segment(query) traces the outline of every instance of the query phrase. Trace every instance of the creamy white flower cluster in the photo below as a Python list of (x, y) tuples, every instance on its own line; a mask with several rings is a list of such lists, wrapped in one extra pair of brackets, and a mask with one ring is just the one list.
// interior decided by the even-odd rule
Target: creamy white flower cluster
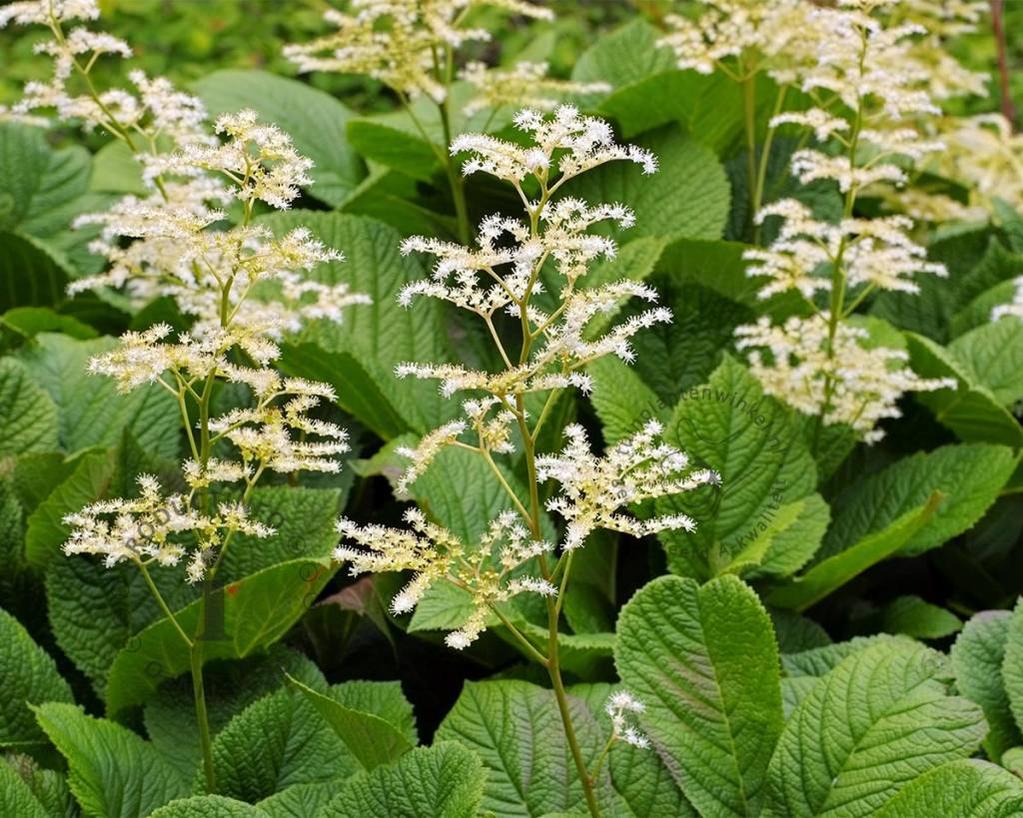
[(413, 570), (414, 577), (391, 601), (391, 610), (398, 615), (413, 611), (426, 592), (436, 583), (446, 581), (468, 592), (473, 600), (473, 610), (459, 628), (449, 633), (445, 641), (451, 648), (464, 649), (484, 631), (492, 608), (525, 592), (551, 596), (558, 592), (550, 582), (524, 572), (532, 560), (551, 551), (551, 543), (533, 538), (514, 511), (503, 512), (493, 521), (478, 543), (466, 544), (442, 526), (429, 522), (418, 509), (412, 508), (405, 512), (406, 529), (375, 525), (359, 526), (344, 517), (336, 524), (343, 541), (349, 540), (358, 548), (343, 544), (334, 551), (336, 561), (349, 563), (352, 577), (368, 572)]
[(645, 712), (645, 706), (627, 691), (619, 690), (611, 694), (605, 704), (605, 712), (610, 718), (612, 725), (612, 735), (610, 743), (622, 741), (641, 749), (646, 749), (650, 747), (649, 739), (639, 731), (637, 727), (631, 722), (633, 718)]
[(774, 325), (764, 316), (756, 324), (737, 327), (738, 348), (751, 350), (749, 357), (751, 370), (766, 392), (807, 415), (820, 415), (824, 424), (847, 424), (868, 444), (883, 439), (884, 431), (875, 427), (881, 420), (902, 416), (896, 403), (905, 392), (956, 388), (956, 379), (923, 379), (906, 366), (908, 356), (904, 350), (865, 345), (870, 336), (865, 329), (842, 322), (837, 323), (834, 335), (830, 337), (829, 314), (825, 312), (808, 318), (791, 317), (781, 326)]
[(608, 93), (613, 89), (609, 84), (601, 82), (584, 83), (548, 78), (549, 65), (544, 62), (540, 63), (521, 61), (508, 69), (492, 68), (479, 61), (472, 61), (459, 72), (459, 77), (474, 87), (476, 94), (463, 108), (464, 115), (469, 116), (488, 108), (495, 109), (505, 106), (524, 107), (541, 111), (552, 111), (566, 96), (573, 95)]
[(337, 28), (335, 32), (307, 43), (287, 45), (283, 53), (304, 72), (323, 71), (366, 75), (409, 97), (425, 95), (439, 103), (444, 101), (447, 91), (439, 62), (446, 49), (455, 49), (470, 41), (487, 41), (492, 37), (486, 29), (462, 27), (464, 16), (472, 8), (486, 6), (533, 18), (551, 20), (554, 15), (547, 9), (524, 0), (352, 0), (347, 13), (332, 9), (324, 13), (324, 20)]
[(843, 269), (845, 287), (859, 293), (862, 287), (913, 293), (920, 291), (913, 278), (916, 273), (926, 273), (946, 277), (947, 272), (943, 265), (926, 260), (926, 249), (911, 240), (906, 232), (913, 226), (911, 220), (903, 216), (891, 216), (872, 219), (850, 218), (840, 220), (837, 224), (816, 219), (807, 205), (793, 199), (783, 199), (764, 207), (756, 217), (759, 224), (773, 216), (783, 218), (777, 239), (768, 248), (752, 248), (744, 252), (743, 258), (754, 263), (747, 268), (747, 275), (771, 279), (759, 289), (759, 298), (766, 299), (790, 289), (798, 290), (807, 300), (812, 300), (817, 291), (831, 291), (833, 270), (837, 265)]
[(1013, 280), (1015, 288), (1013, 299), (1010, 303), (996, 306), (992, 312), (991, 318), (994, 322), (1006, 316), (1017, 318), (1023, 321), (1023, 277), (1019, 277)]
[(548, 510), (555, 512), (566, 521), (566, 533), (561, 545), (565, 551), (581, 547), (592, 532), (598, 529), (616, 531), (640, 537), (666, 530), (695, 531), (696, 521), (684, 514), (655, 516), (640, 520), (621, 511), (645, 500), (691, 491), (704, 485), (720, 483), (719, 474), (707, 469), (691, 469), (688, 456), (679, 450), (658, 440), (663, 430), (658, 421), (650, 421), (640, 432), (611, 446), (603, 456), (596, 456), (591, 451), (585, 430), (577, 424), (568, 425), (564, 431), (568, 442), (560, 454), (537, 457), (537, 481), (556, 480), (562, 490), (547, 503)]
[(250, 518), (244, 506), (235, 502), (220, 503), (213, 514), (202, 514), (192, 508), (192, 497), (179, 494), (165, 495), (157, 479), (149, 474), (138, 477), (139, 496), (129, 499), (120, 498), (95, 502), (65, 517), (62, 521), (72, 530), (62, 549), (66, 555), (87, 554), (102, 556), (108, 568), (125, 561), (146, 565), (152, 562), (165, 566), (175, 565), (191, 550), (187, 576), (192, 583), (203, 579), (205, 561), (226, 538), (236, 533), (262, 538), (273, 536), (275, 530)]

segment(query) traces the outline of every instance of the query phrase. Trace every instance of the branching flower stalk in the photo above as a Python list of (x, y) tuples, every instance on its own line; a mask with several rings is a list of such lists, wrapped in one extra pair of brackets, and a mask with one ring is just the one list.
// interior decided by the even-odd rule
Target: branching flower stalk
[[(347, 13), (331, 9), (323, 16), (337, 31), (307, 43), (287, 45), (283, 53), (304, 72), (325, 71), (366, 75), (384, 84), (397, 95), (416, 130), (433, 151), (446, 176), (456, 214), (458, 241), (468, 244), (471, 229), (463, 178), (450, 151), (455, 111), (451, 92), (457, 77), (475, 87), (477, 94), (461, 111), (467, 117), (488, 108), (492, 109), (483, 130), (489, 126), (500, 107), (528, 105), (547, 111), (568, 94), (604, 92), (611, 89), (603, 83), (572, 83), (547, 78), (547, 64), (520, 62), (511, 70), (488, 69), (482, 62), (472, 62), (457, 71), (457, 51), (469, 42), (487, 42), (492, 36), (486, 29), (466, 27), (467, 18), (476, 8), (491, 7), (536, 20), (553, 21), (552, 11), (524, 0), (351, 0)], [(440, 145), (414, 104), (424, 96), (436, 106), (441, 138)]]
[[(304, 275), (322, 262), (341, 260), (340, 254), (316, 241), (305, 227), (278, 237), (253, 221), (256, 201), (285, 209), (309, 180), (310, 161), (296, 153), (289, 137), (272, 125), (261, 125), (251, 110), (221, 117), (210, 134), (201, 101), (175, 90), (167, 80), (131, 72), (138, 96), (124, 89), (96, 90), (89, 71), (103, 54), (131, 55), (128, 45), (109, 35), (78, 28), (65, 35), (64, 21), (99, 17), (94, 0), (44, 0), (12, 4), (0, 11), (0, 23), (46, 24), (54, 38), (36, 47), (54, 58), (54, 73), (50, 83), (28, 83), (17, 113), (52, 107), (61, 119), (107, 130), (133, 150), (151, 192), (146, 197), (125, 196), (107, 212), (79, 217), (77, 225), (100, 224), (101, 235), (89, 248), (110, 262), (105, 273), (71, 283), (70, 293), (105, 287), (122, 288), (139, 307), (159, 296), (170, 296), (192, 322), (188, 331), (175, 333), (166, 323), (123, 335), (117, 347), (91, 360), (89, 371), (113, 378), (122, 393), (153, 383), (170, 393), (178, 406), (191, 457), (181, 465), (185, 493), (166, 493), (154, 476), (140, 475), (138, 497), (97, 501), (64, 519), (71, 530), (64, 553), (101, 555), (108, 567), (127, 561), (136, 566), (161, 610), (188, 650), (207, 791), (216, 787), (202, 667), (209, 615), (217, 574), (235, 536), (269, 537), (275, 530), (249, 515), (248, 504), (259, 479), (269, 472), (339, 471), (337, 455), (347, 450), (346, 433), (336, 425), (309, 415), (322, 402), (336, 400), (330, 385), (282, 377), (272, 365), (280, 354), (277, 341), (309, 320), (340, 320), (344, 307), (369, 300), (340, 285), (325, 285)], [(152, 578), (151, 566), (174, 566), (187, 557), (187, 581), (202, 584), (196, 630), (188, 633)], [(218, 383), (238, 384), (249, 392), (253, 401), (214, 417), (212, 403)], [(228, 215), (212, 206), (238, 200), (243, 214), (237, 226), (222, 229)], [(75, 72), (87, 91), (76, 97), (66, 87)]]
[[(400, 450), (411, 461), (400, 487), (409, 488), (445, 448), (459, 448), (481, 458), (507, 497), (509, 509), (497, 517), (479, 543), (466, 543), (413, 508), (406, 514), (409, 530), (339, 521), (342, 543), (334, 555), (356, 575), (366, 572), (411, 570), (414, 577), (390, 604), (395, 613), (410, 612), (434, 584), (448, 582), (471, 596), (473, 611), (445, 640), (456, 650), (469, 646), (490, 623), (501, 623), (525, 654), (547, 670), (590, 813), (600, 815), (597, 787), (576, 738), (561, 668), (559, 624), (575, 552), (600, 528), (641, 536), (669, 529), (693, 530), (695, 522), (684, 514), (637, 519), (626, 510), (643, 500), (688, 491), (718, 479), (712, 471), (691, 469), (687, 455), (658, 440), (661, 429), (656, 421), (599, 455), (592, 453), (584, 428), (573, 424), (563, 429), (567, 442), (561, 453), (538, 453), (539, 437), (556, 399), (566, 389), (590, 390), (585, 366), (608, 353), (632, 361), (631, 337), (645, 327), (670, 320), (670, 311), (655, 306), (601, 333), (589, 330), (591, 319), (615, 310), (630, 296), (656, 302), (656, 292), (629, 279), (587, 288), (588, 265), (615, 253), (614, 241), (589, 229), (606, 220), (627, 228), (633, 221), (632, 212), (622, 204), (590, 204), (564, 193), (564, 186), (579, 175), (610, 161), (632, 161), (648, 173), (656, 171), (655, 157), (641, 148), (616, 144), (608, 124), (563, 105), (550, 119), (531, 109), (520, 112), (514, 122), (530, 139), (526, 146), (481, 134), (465, 134), (453, 140), (452, 152), (469, 154), (462, 171), (487, 173), (511, 185), (522, 204), (524, 219), (492, 215), (481, 222), (475, 248), (415, 236), (403, 242), (402, 252), (426, 252), (438, 259), (430, 278), (409, 284), (399, 297), (406, 306), (419, 296), (445, 300), (477, 317), (486, 326), (502, 367), (493, 372), (452, 363), (409, 363), (398, 366), (397, 376), (437, 379), (445, 396), (468, 391), (461, 417), (426, 435), (416, 448)], [(538, 639), (514, 601), (524, 593), (539, 594), (546, 604), (546, 638)], [(565, 522), (560, 540), (552, 541), (540, 489), (545, 481), (555, 481), (561, 488), (545, 505)], [(516, 331), (506, 338), (494, 319), (501, 311), (512, 317)], [(513, 484), (514, 454), (521, 457), (515, 478), (525, 484), (522, 496)], [(539, 297), (551, 286), (551, 305), (543, 308)]]

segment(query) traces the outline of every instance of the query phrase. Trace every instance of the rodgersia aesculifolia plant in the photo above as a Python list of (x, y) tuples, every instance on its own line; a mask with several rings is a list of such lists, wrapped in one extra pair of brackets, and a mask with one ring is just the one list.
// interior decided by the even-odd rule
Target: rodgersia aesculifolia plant
[[(671, 311), (656, 305), (608, 329), (591, 332), (593, 318), (615, 312), (626, 299), (658, 300), (654, 289), (627, 279), (588, 288), (587, 275), (595, 261), (615, 255), (615, 241), (590, 229), (605, 221), (627, 229), (634, 214), (622, 203), (588, 203), (562, 191), (572, 179), (609, 162), (629, 160), (651, 174), (658, 168), (654, 155), (641, 148), (616, 144), (608, 123), (562, 105), (549, 118), (527, 108), (515, 116), (515, 124), (529, 139), (525, 145), (481, 134), (462, 134), (453, 141), (452, 152), (468, 154), (462, 172), (491, 174), (513, 188), (523, 208), (520, 218), (491, 215), (482, 221), (474, 248), (417, 236), (405, 240), (402, 251), (428, 253), (436, 258), (431, 277), (406, 286), (399, 299), (408, 306), (418, 297), (439, 298), (471, 314), (485, 326), (503, 366), (492, 372), (454, 363), (408, 362), (397, 367), (397, 376), (438, 380), (443, 395), (465, 394), (461, 417), (427, 434), (416, 448), (399, 452), (411, 462), (400, 483), (409, 486), (446, 446), (464, 449), (485, 460), (512, 509), (496, 517), (479, 543), (464, 542), (414, 509), (406, 512), (407, 529), (339, 521), (343, 542), (334, 555), (356, 574), (373, 571), (413, 571), (413, 578), (390, 602), (394, 613), (410, 612), (434, 584), (450, 583), (472, 595), (473, 613), (445, 639), (451, 648), (467, 648), (494, 618), (507, 628), (528, 655), (547, 669), (558, 701), (566, 733), (591, 811), (599, 814), (593, 783), (598, 771), (588, 770), (576, 741), (561, 674), (558, 624), (575, 554), (599, 528), (639, 536), (671, 529), (694, 530), (695, 521), (683, 514), (635, 518), (628, 509), (646, 500), (681, 493), (718, 480), (714, 472), (692, 467), (686, 454), (659, 440), (660, 425), (655, 421), (596, 456), (582, 427), (572, 423), (563, 430), (567, 443), (561, 452), (539, 453), (536, 444), (558, 396), (566, 389), (590, 390), (586, 365), (608, 354), (632, 361), (631, 337), (645, 328), (671, 320)], [(539, 594), (547, 606), (547, 638), (540, 643), (523, 633), (514, 601), (520, 594)], [(564, 521), (564, 536), (552, 542), (543, 525), (545, 482), (558, 485), (545, 507)], [(623, 727), (624, 713), (636, 707), (624, 697), (613, 709), (617, 736), (639, 745), (639, 735)], [(529, 495), (527, 501), (509, 484), (502, 466), (514, 469), (515, 455), (521, 455), (521, 477)], [(510, 317), (514, 332), (503, 334), (497, 321), (502, 314)], [(551, 306), (543, 308), (536, 298), (550, 286)]]
[[(61, 120), (101, 128), (123, 142), (141, 164), (148, 195), (126, 195), (107, 211), (78, 217), (78, 225), (101, 225), (100, 237), (89, 248), (108, 262), (104, 273), (71, 282), (70, 293), (115, 287), (139, 307), (161, 296), (171, 298), (190, 325), (179, 331), (164, 323), (124, 334), (115, 348), (92, 359), (88, 371), (114, 379), (121, 393), (155, 383), (175, 397), (191, 455), (181, 466), (182, 491), (169, 491), (151, 474), (138, 477), (138, 496), (97, 501), (64, 518), (70, 530), (64, 553), (101, 555), (108, 567), (125, 561), (135, 565), (190, 652), (207, 790), (215, 789), (202, 671), (206, 614), (219, 567), (237, 536), (268, 537), (275, 529), (251, 515), (248, 503), (257, 484), (265, 475), (339, 471), (338, 456), (348, 449), (346, 432), (335, 423), (315, 417), (316, 408), (336, 400), (332, 385), (284, 376), (276, 367), (280, 339), (314, 320), (340, 321), (345, 307), (369, 301), (344, 284), (326, 285), (304, 275), (320, 263), (343, 259), (300, 226), (279, 237), (253, 221), (258, 202), (280, 210), (291, 206), (313, 163), (297, 153), (289, 136), (248, 110), (219, 117), (210, 130), (202, 103), (161, 78), (150, 79), (138, 70), (128, 75), (135, 89), (96, 89), (90, 73), (98, 58), (110, 54), (131, 57), (129, 45), (105, 33), (63, 27), (70, 21), (99, 17), (94, 0), (43, 0), (14, 4), (0, 11), (0, 23), (44, 24), (53, 36), (36, 47), (54, 59), (54, 74), (48, 83), (30, 82), (16, 113), (53, 109)], [(151, 566), (173, 566), (185, 560), (187, 582), (201, 583), (203, 611), (195, 634), (181, 627), (150, 574)], [(215, 414), (214, 397), (221, 385), (240, 387), (244, 396), (234, 408)], [(236, 202), (241, 213), (235, 224), (223, 209)]]

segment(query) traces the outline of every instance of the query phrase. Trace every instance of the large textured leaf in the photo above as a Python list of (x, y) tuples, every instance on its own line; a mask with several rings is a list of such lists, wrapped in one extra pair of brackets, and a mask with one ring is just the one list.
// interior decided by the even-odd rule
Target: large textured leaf
[(923, 773), (945, 762), (968, 757), (977, 748), (986, 730), (980, 708), (965, 699), (949, 695), (944, 656), (920, 645), (881, 643), (851, 655), (812, 688), (790, 718), (780, 738), (768, 772), (765, 818), (855, 818), (872, 815), (902, 787)]
[(325, 808), (336, 797), (344, 782), (341, 778), (337, 780), (307, 784), (295, 785), (262, 801), (258, 805), (268, 818), (322, 818)]
[(899, 553), (916, 554), (938, 546), (969, 529), (979, 520), (995, 500), (1016, 467), (1017, 456), (1007, 447), (981, 444), (946, 445), (931, 452), (919, 452), (861, 480), (847, 488), (834, 501), (835, 515), (819, 555), (821, 559), (837, 554), (868, 535), (879, 532), (912, 509), (927, 503), (933, 492), (939, 491), (946, 497), (929, 522), (913, 535)]
[(588, 372), (592, 378), (594, 386), (590, 398), (601, 424), (605, 443), (611, 445), (641, 429), (649, 420), (656, 419), (664, 421), (670, 413), (654, 391), (643, 380), (636, 370), (613, 355), (595, 361), (588, 366)]
[[(436, 741), (457, 741), (479, 754), (487, 771), (483, 808), (501, 816), (543, 816), (550, 812), (585, 812), (585, 800), (572, 755), (567, 743), (553, 692), (525, 682), (509, 681), (466, 682), (458, 700), (437, 731)], [(605, 739), (592, 714), (581, 700), (570, 698), (569, 708), (583, 758), (592, 765), (602, 749)], [(597, 784), (599, 801), (611, 807), (616, 799), (605, 769)]]
[(962, 620), (948, 609), (930, 603), (915, 594), (897, 597), (885, 607), (881, 619), (881, 629), (888, 633), (908, 635), (920, 639), (940, 639), (956, 633), (962, 628)]
[(175, 800), (152, 813), (150, 818), (269, 818), (265, 812), (249, 804), (217, 795), (205, 795)]
[(20, 818), (53, 818), (36, 798), (26, 782), (21, 777), (10, 765), (0, 759), (0, 814)]
[(956, 356), (930, 339), (913, 333), (906, 334), (912, 368), (920, 375), (932, 378), (954, 378), (958, 383), (957, 388), (918, 393), (915, 398), (930, 409), (938, 420), (964, 441), (1001, 443), (1019, 448), (1023, 445), (1023, 428), (990, 389), (977, 380), (977, 375)]
[(852, 546), (817, 563), (804, 574), (788, 584), (774, 590), (768, 597), (770, 604), (781, 608), (802, 611), (819, 601), (880, 561), (901, 551), (933, 518), (943, 499), (941, 492), (934, 492), (925, 504), (910, 510), (879, 531), (874, 531), (864, 536)]
[(1010, 407), (1023, 397), (1023, 322), (1013, 316), (978, 327), (953, 340), (947, 347), (947, 352), (964, 366), (972, 377), (973, 381), (988, 389), (1001, 404)]
[(48, 306), (61, 302), (64, 298), (68, 277), (50, 250), (43, 247), (39, 240), (14, 233), (0, 232), (0, 247), (4, 247), (0, 259), (0, 281), (4, 282), (0, 290), (0, 310), (32, 306)]
[[(613, 745), (606, 760), (612, 786), (619, 797), (609, 814), (643, 818), (650, 816), (672, 816), (676, 818), (695, 818), (696, 812), (682, 792), (672, 772), (671, 766), (656, 753), (647, 748), (637, 748), (620, 741)], [(615, 688), (609, 683), (575, 685), (568, 689), (569, 694), (585, 702), (605, 737), (609, 737), (611, 725), (604, 708)]]
[(35, 452), (51, 451), (57, 448), (58, 432), (57, 410), (50, 396), (33, 381), (29, 373), (21, 363), (9, 358), (0, 359), (0, 425), (4, 430), (0, 445), (0, 457)]
[[(406, 361), (443, 361), (447, 357), (443, 313), (438, 303), (420, 302), (410, 311), (397, 304), (397, 294), (409, 282), (427, 275), (418, 259), (399, 255), (400, 235), (392, 228), (374, 220), (337, 213), (314, 213), (295, 211), (271, 216), (262, 222), (277, 234), (302, 225), (329, 246), (343, 250), (347, 259), (344, 263), (321, 265), (316, 274), (321, 280), (332, 283), (348, 281), (354, 290), (371, 296), (373, 305), (356, 305), (347, 310), (342, 325), (321, 322), (304, 330), (293, 345), (286, 345), (283, 368), (295, 374), (327, 380), (338, 388), (340, 405), (381, 434), (394, 430), (399, 417), (405, 426), (398, 431), (427, 432), (449, 416), (455, 403), (442, 400), (435, 383), (397, 379), (392, 372), (396, 364)], [(326, 352), (305, 349), (305, 343), (314, 343)]]
[(111, 485), (116, 469), (114, 452), (110, 451), (88, 452), (77, 459), (74, 469), (69, 476), (57, 485), (44, 501), (40, 503), (27, 520), (25, 551), (27, 562), (38, 568), (45, 568), (52, 560), (60, 558), (60, 547), (66, 540), (70, 531), (63, 521), (65, 516), (104, 496)]
[(686, 796), (705, 818), (758, 815), (768, 763), (782, 727), (782, 703), (780, 689), (778, 651), (770, 618), (752, 590), (734, 577), (724, 576), (701, 587), (694, 580), (665, 576), (646, 585), (625, 607), (620, 615), (616, 662), (623, 684), (648, 706), (641, 722), (660, 754), (668, 763)]
[(52, 658), (36, 644), (18, 621), (4, 610), (0, 609), (0, 684), (0, 747), (27, 743), (44, 742), (45, 738), (27, 705), (48, 702), (73, 702), (70, 687), (60, 675)]
[(1002, 666), (1002, 675), (1012, 714), (1018, 729), (1023, 731), (1023, 597), (1017, 603), (1008, 624), (1005, 647), (1005, 654)]
[(988, 724), (989, 731), (984, 743), (989, 757), (997, 762), (1006, 750), (1023, 743), (1023, 736), (1015, 721), (1002, 675), (1009, 632), (1010, 612), (993, 610), (978, 613), (968, 621), (953, 646), (950, 653), (958, 690), (964, 696), (981, 706)]
[(72, 453), (94, 446), (110, 447), (119, 442), (126, 430), (148, 451), (156, 455), (174, 458), (178, 455), (180, 418), (178, 406), (172, 395), (156, 385), (148, 385), (125, 395), (118, 394), (112, 379), (87, 373), (89, 359), (109, 350), (117, 344), (113, 339), (76, 340), (63, 335), (46, 333), (36, 336), (36, 343), (22, 350), (21, 358), (37, 383), (47, 391), (58, 408), (60, 448)]
[[(333, 573), (329, 560), (309, 557), (277, 564), (217, 589), (212, 596), (211, 610), (217, 610), (221, 633), (209, 634), (204, 644), (204, 660), (241, 658), (269, 645), (281, 637), (312, 603)], [(163, 680), (175, 677), (187, 671), (190, 665), (189, 650), (169, 619), (163, 618), (147, 627), (119, 651), (110, 668), (105, 691), (107, 710), (112, 714), (145, 702)], [(176, 618), (186, 633), (198, 633), (201, 602), (197, 601), (176, 612)]]
[(566, 186), (566, 190), (590, 202), (624, 202), (635, 210), (636, 226), (629, 232), (636, 236), (656, 236), (672, 238), (717, 239), (721, 237), (730, 202), (730, 188), (723, 169), (712, 151), (684, 135), (677, 126), (666, 126), (634, 140), (659, 156), (660, 168), (654, 176), (644, 176), (640, 168), (632, 163), (618, 162), (608, 164), (577, 178)]
[(354, 773), (359, 767), (335, 733), (328, 727), (314, 707), (299, 693), (285, 689), (258, 700), (230, 721), (213, 741), (213, 756), (218, 793), (245, 801), (255, 802), (295, 785), (327, 781)]
[(965, 760), (947, 763), (928, 772), (909, 784), (874, 814), (874, 818), (972, 818), (1015, 818), (1023, 813), (1023, 785), (1017, 777), (995, 765), (977, 760)]
[(444, 741), (429, 748), (418, 748), (408, 753), (395, 765), (381, 767), (353, 778), (343, 786), (340, 793), (323, 811), (322, 818), (437, 818), (475, 818), (479, 812), (485, 773), (479, 759), (470, 750)]
[[(347, 706), (333, 697), (325, 695), (288, 676), (289, 681), (313, 706), (344, 743), (350, 752), (364, 769), (371, 770), (383, 764), (393, 763), (413, 747), (412, 742), (387, 720), (373, 713)], [(397, 691), (400, 698), (400, 687)]]
[(755, 577), (771, 576), (782, 577), (791, 576), (810, 560), (820, 545), (830, 521), (830, 508), (819, 494), (810, 494), (793, 502), (780, 506), (770, 520), (764, 520), (756, 532), (751, 532), (747, 538), (748, 544), (731, 561), (726, 570), (740, 574), (748, 571)]
[(696, 463), (714, 468), (721, 475), (721, 487), (709, 487), (683, 496), (659, 501), (658, 508), (665, 511), (685, 510), (698, 522), (695, 534), (672, 532), (661, 535), (673, 571), (700, 577), (713, 576), (768, 528), (781, 506), (811, 495), (816, 485), (816, 466), (804, 442), (801, 427), (789, 412), (763, 393), (758, 383), (738, 361), (727, 356), (705, 385), (688, 390), (677, 405), (665, 435), (668, 440), (690, 454)]
[(35, 708), (40, 726), (68, 762), (70, 787), (86, 814), (100, 818), (142, 818), (169, 801), (188, 794), (189, 788), (186, 780), (151, 745), (129, 730), (112, 722), (87, 716), (78, 708), (70, 704), (48, 703)]
[(261, 71), (225, 69), (206, 75), (196, 82), (195, 89), (213, 116), (248, 108), (256, 111), (263, 121), (275, 124), (290, 135), (298, 151), (315, 162), (311, 175), (314, 181), (308, 192), (335, 207), (341, 205), (366, 174), (364, 164), (346, 140), (346, 130), (353, 113), (335, 98), (304, 83)]

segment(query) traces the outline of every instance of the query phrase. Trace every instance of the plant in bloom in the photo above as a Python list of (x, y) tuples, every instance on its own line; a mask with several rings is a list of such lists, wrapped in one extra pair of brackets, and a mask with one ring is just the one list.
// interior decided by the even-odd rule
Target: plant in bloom
[[(447, 635), (447, 644), (460, 650), (473, 642), (493, 619), (500, 622), (528, 654), (547, 669), (562, 707), (563, 723), (592, 812), (598, 813), (591, 779), (581, 756), (565, 703), (558, 651), (558, 622), (574, 555), (599, 528), (640, 536), (670, 529), (693, 530), (697, 522), (682, 514), (635, 518), (629, 509), (646, 500), (689, 491), (717, 480), (715, 472), (694, 468), (685, 453), (659, 440), (661, 426), (655, 421), (600, 455), (594, 453), (581, 426), (565, 427), (566, 447), (559, 453), (538, 454), (537, 440), (561, 391), (590, 389), (586, 365), (608, 354), (629, 362), (634, 357), (630, 339), (645, 328), (671, 320), (670, 311), (656, 305), (604, 331), (590, 332), (591, 321), (633, 296), (654, 303), (658, 295), (648, 286), (625, 280), (589, 287), (586, 276), (594, 260), (615, 256), (614, 240), (589, 232), (594, 225), (609, 221), (624, 229), (633, 223), (632, 211), (620, 203), (592, 204), (562, 192), (571, 179), (611, 161), (630, 161), (649, 174), (657, 169), (655, 157), (639, 147), (618, 145), (608, 124), (562, 105), (549, 117), (528, 109), (517, 114), (515, 124), (529, 140), (525, 145), (482, 134), (464, 134), (452, 141), (452, 153), (467, 153), (463, 173), (487, 173), (511, 185), (523, 207), (522, 218), (491, 216), (481, 222), (475, 248), (417, 236), (405, 240), (401, 251), (429, 253), (436, 261), (430, 278), (408, 284), (399, 300), (409, 306), (417, 298), (441, 299), (475, 316), (484, 325), (502, 365), (494, 371), (452, 363), (410, 362), (397, 366), (397, 376), (437, 380), (444, 396), (466, 393), (461, 417), (425, 436), (416, 447), (400, 451), (411, 462), (401, 484), (407, 488), (446, 447), (457, 447), (484, 459), (511, 508), (497, 517), (479, 543), (464, 542), (414, 509), (405, 515), (411, 529), (339, 521), (342, 543), (334, 555), (355, 575), (371, 571), (412, 571), (412, 579), (390, 604), (395, 613), (411, 611), (433, 585), (446, 581), (468, 593), (474, 607), (460, 627)], [(525, 634), (514, 600), (523, 593), (542, 596), (548, 613), (548, 638), (540, 644)], [(564, 535), (555, 542), (546, 534), (540, 486), (549, 480), (559, 487), (545, 507), (564, 521)], [(519, 451), (524, 455), (526, 496), (512, 487), (499, 460)], [(517, 332), (510, 338), (497, 321), (502, 314), (510, 317)], [(550, 288), (551, 303), (543, 306), (536, 297)]]
[[(190, 651), (207, 789), (215, 785), (202, 678), (203, 648), (201, 633), (188, 634), (174, 616), (149, 573), (149, 565), (171, 566), (187, 558), (187, 581), (202, 584), (204, 606), (208, 606), (218, 568), (236, 536), (269, 537), (275, 529), (251, 517), (248, 504), (255, 486), (266, 473), (337, 472), (339, 455), (348, 450), (346, 431), (310, 413), (337, 398), (331, 385), (283, 376), (275, 367), (281, 338), (313, 320), (340, 321), (345, 307), (369, 301), (343, 284), (324, 285), (307, 275), (320, 264), (343, 259), (300, 226), (279, 237), (252, 221), (257, 201), (278, 209), (286, 209), (310, 180), (311, 161), (297, 153), (289, 136), (248, 110), (219, 117), (210, 133), (201, 101), (174, 89), (167, 80), (130, 72), (135, 89), (96, 90), (89, 74), (99, 56), (131, 56), (128, 45), (104, 33), (77, 28), (66, 35), (64, 22), (99, 17), (95, 2), (40, 1), (13, 4), (0, 12), (0, 23), (44, 24), (52, 36), (36, 48), (54, 59), (54, 73), (50, 83), (29, 83), (16, 112), (53, 108), (60, 119), (102, 128), (126, 144), (141, 165), (147, 196), (125, 196), (106, 212), (79, 216), (77, 225), (100, 224), (101, 235), (89, 248), (109, 262), (104, 273), (72, 282), (70, 292), (119, 287), (138, 307), (160, 296), (170, 297), (190, 324), (178, 332), (165, 322), (125, 334), (115, 348), (90, 360), (89, 372), (113, 378), (122, 393), (153, 383), (175, 396), (191, 455), (180, 467), (187, 492), (167, 492), (153, 475), (139, 477), (137, 497), (97, 501), (65, 517), (70, 530), (64, 553), (100, 555), (108, 567), (127, 561), (134, 563)], [(212, 401), (220, 384), (235, 385), (248, 395), (248, 402), (215, 415)], [(241, 221), (233, 226), (223, 208), (236, 201), (241, 205)], [(85, 91), (76, 95), (68, 86), (77, 81)]]

